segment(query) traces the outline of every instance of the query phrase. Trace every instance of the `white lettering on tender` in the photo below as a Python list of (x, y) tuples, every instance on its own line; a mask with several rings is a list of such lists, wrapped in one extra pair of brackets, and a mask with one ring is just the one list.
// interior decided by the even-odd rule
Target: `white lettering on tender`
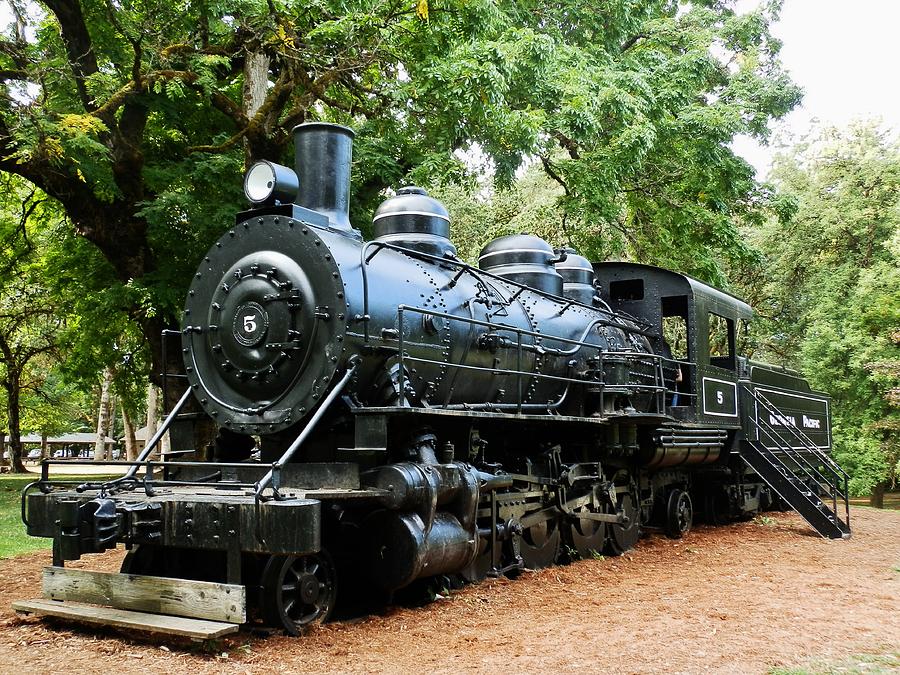
[(796, 427), (796, 420), (794, 416), (782, 415), (775, 415), (769, 414), (769, 421), (770, 425), (777, 426), (791, 426)]
[(804, 428), (815, 429), (820, 429), (821, 422), (820, 419), (807, 417), (806, 415), (803, 415), (802, 418)]

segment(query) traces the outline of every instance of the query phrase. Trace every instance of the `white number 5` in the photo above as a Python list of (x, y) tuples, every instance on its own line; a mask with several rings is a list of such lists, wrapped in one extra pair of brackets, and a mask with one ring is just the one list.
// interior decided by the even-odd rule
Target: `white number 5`
[(256, 318), (255, 315), (249, 315), (243, 317), (243, 328), (246, 333), (253, 333), (257, 328)]
[(716, 394), (716, 399), (718, 404), (723, 404), (724, 402), (724, 396), (722, 391), (717, 389)]

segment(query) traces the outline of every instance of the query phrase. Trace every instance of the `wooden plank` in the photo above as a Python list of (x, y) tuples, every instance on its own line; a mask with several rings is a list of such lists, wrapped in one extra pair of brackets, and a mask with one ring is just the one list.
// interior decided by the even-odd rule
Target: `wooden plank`
[(15, 601), (11, 606), (17, 613), (61, 618), (83, 623), (174, 635), (192, 638), (197, 640), (212, 639), (236, 632), (240, 629), (237, 624), (146, 613), (105, 607), (98, 607), (46, 600)]
[(120, 609), (131, 610), (241, 624), (246, 622), (246, 591), (245, 586), (150, 576), (109, 573), (59, 567), (45, 567), (43, 574), (43, 592), (45, 599), (69, 601), (111, 606)]

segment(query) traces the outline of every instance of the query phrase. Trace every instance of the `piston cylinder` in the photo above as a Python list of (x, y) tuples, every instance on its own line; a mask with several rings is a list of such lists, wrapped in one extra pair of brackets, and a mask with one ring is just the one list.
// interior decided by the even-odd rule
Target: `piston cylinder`
[(367, 565), (372, 581), (386, 591), (399, 589), (419, 578), (460, 571), (472, 562), (477, 552), (477, 537), (463, 527), (454, 515), (446, 512), (436, 513), (429, 529), (418, 514), (403, 513), (381, 510), (370, 515), (363, 523), (362, 528), (367, 540)]

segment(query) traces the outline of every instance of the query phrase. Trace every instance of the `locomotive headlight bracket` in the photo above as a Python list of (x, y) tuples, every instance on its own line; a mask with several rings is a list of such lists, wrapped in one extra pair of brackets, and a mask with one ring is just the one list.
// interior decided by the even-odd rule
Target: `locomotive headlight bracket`
[(273, 205), (279, 203), (293, 203), (299, 191), (299, 178), (292, 168), (263, 160), (252, 165), (245, 175), (244, 180), (244, 193), (248, 200), (256, 205)]

